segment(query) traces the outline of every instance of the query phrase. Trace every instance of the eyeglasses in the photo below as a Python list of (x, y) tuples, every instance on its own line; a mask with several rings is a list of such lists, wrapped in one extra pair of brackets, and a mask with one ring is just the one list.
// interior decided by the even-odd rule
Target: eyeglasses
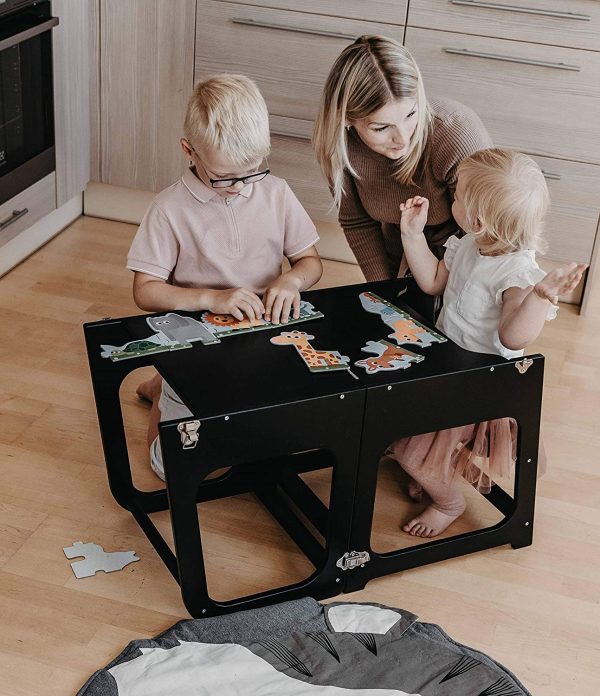
[(254, 183), (262, 180), (270, 173), (270, 169), (266, 169), (266, 170), (252, 174), (247, 176), (227, 179), (215, 179), (209, 178), (212, 188), (228, 188), (235, 185), (238, 182), (242, 182), (246, 184)]
[[(239, 182), (246, 184), (254, 183), (263, 180), (270, 172), (270, 168), (262, 171), (242, 177), (223, 179), (213, 179), (209, 177), (209, 182), (213, 188), (229, 188)], [(205, 166), (194, 147), (188, 142), (187, 144), (190, 149), (196, 156), (202, 165), (207, 175), (208, 175), (208, 171)]]

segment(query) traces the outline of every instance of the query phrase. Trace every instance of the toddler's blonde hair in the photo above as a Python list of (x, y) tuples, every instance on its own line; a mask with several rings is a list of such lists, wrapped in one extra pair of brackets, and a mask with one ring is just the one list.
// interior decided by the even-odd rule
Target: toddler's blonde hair
[(408, 50), (396, 41), (382, 36), (364, 35), (344, 49), (333, 65), (326, 81), (314, 128), (313, 141), (316, 157), (331, 188), (335, 205), (339, 208), (344, 190), (343, 184), (344, 170), (358, 177), (348, 158), (346, 121), (365, 118), (389, 103), (404, 98), (415, 99), (417, 107), (417, 125), (410, 141), (408, 154), (399, 161), (393, 177), (402, 183), (413, 183), (413, 179), (423, 156), (431, 129), (431, 117), (419, 68)]
[(214, 76), (197, 84), (189, 100), (184, 125), (184, 137), (194, 146), (208, 146), (214, 148), (237, 164), (242, 165), (262, 159), (268, 155), (270, 150), (270, 138), (268, 112), (265, 102), (256, 84), (246, 76), (234, 74), (223, 74)]
[[(543, 219), (549, 204), (549, 193), (543, 173), (537, 163), (525, 154), (510, 149), (490, 148), (477, 151), (463, 160), (456, 171), (467, 179), (463, 188), (463, 203), (469, 230), (477, 239), (478, 246), (483, 253), (492, 255), (505, 254), (524, 249), (544, 251), (546, 246), (543, 236)], [(479, 230), (473, 233), (479, 223)]]

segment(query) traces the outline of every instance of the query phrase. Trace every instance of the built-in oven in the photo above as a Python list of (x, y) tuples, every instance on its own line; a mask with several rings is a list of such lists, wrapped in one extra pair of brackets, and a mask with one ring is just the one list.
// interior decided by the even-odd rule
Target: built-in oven
[(52, 172), (55, 167), (52, 51), (52, 28), (58, 24), (58, 19), (51, 16), (50, 2), (26, 0), (0, 0), (0, 205)]

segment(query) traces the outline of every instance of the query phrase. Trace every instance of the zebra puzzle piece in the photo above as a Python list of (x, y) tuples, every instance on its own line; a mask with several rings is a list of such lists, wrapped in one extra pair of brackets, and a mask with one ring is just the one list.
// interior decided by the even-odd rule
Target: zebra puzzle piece
[(379, 314), (386, 325), (393, 329), (393, 333), (387, 337), (394, 340), (398, 345), (407, 344), (413, 344), (427, 347), (435, 343), (440, 343), (448, 341), (445, 337), (416, 320), (411, 315), (373, 293), (364, 292), (359, 295), (362, 306), (367, 312)]
[(372, 374), (382, 371), (390, 371), (409, 368), (412, 362), (421, 362), (425, 357), (384, 340), (380, 341), (369, 341), (362, 349), (362, 351), (375, 354), (375, 357), (364, 358), (355, 362), (356, 366), (364, 368), (368, 374)]
[(317, 350), (311, 345), (309, 341), (314, 339), (314, 336), (301, 331), (294, 330), (287, 332), (283, 332), (279, 335), (271, 338), (271, 343), (277, 345), (293, 345), (311, 372), (318, 372), (343, 370), (348, 371), (355, 379), (359, 379), (350, 371), (349, 361), (349, 357), (341, 355), (338, 351), (322, 350)]
[(72, 570), (78, 579), (93, 576), (97, 571), (112, 572), (120, 570), (127, 565), (133, 562), (140, 560), (133, 551), (121, 551), (108, 553), (103, 550), (102, 546), (92, 543), (84, 543), (80, 541), (75, 541), (71, 547), (64, 547), (63, 550), (68, 559), (80, 557), (84, 557), (84, 560), (78, 561), (71, 563)]

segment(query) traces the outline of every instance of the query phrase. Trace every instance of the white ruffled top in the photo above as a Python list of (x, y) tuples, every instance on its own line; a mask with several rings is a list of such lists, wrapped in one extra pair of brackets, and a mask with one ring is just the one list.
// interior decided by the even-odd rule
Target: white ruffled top
[[(472, 236), (468, 234), (461, 238), (452, 235), (445, 244), (444, 262), (449, 272), (448, 282), (444, 292), (444, 303), (436, 325), (438, 329), (463, 348), (475, 352), (496, 354), (509, 358), (522, 356), (524, 351), (510, 350), (501, 344), (498, 333), (501, 317), (503, 292), (510, 287), (526, 288), (539, 282), (546, 274), (536, 263), (534, 250), (522, 250), (499, 256), (486, 256), (481, 254)], [(554, 319), (558, 308), (552, 305), (548, 309), (546, 320)]]

